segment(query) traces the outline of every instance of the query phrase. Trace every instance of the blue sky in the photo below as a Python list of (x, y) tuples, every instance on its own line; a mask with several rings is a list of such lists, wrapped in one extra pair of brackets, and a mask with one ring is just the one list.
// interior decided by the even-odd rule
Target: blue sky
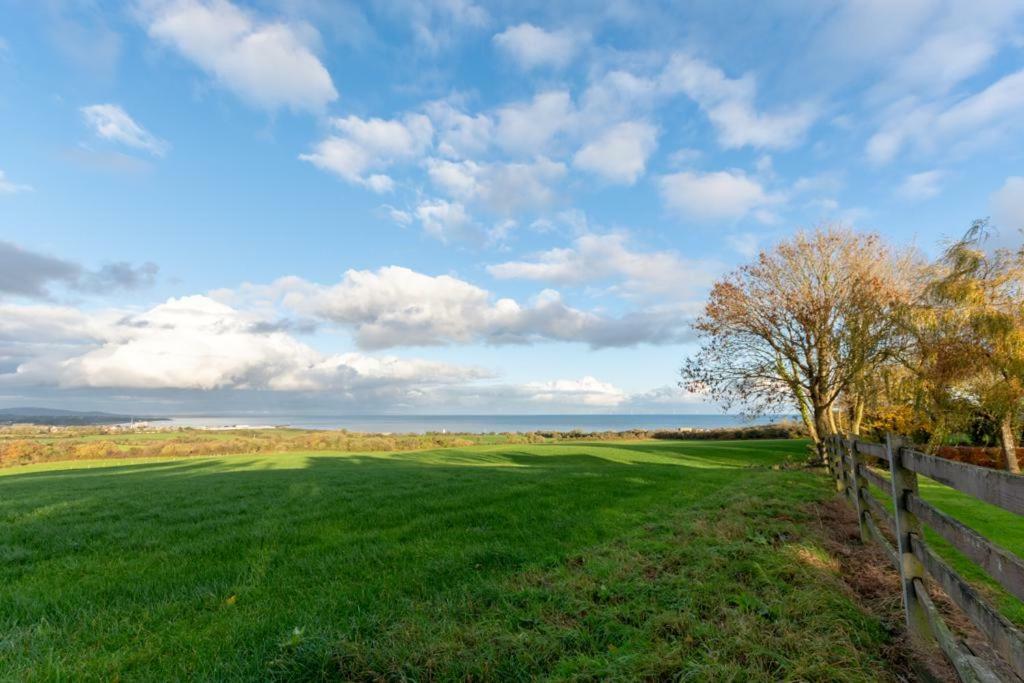
[(1024, 221), (1024, 5), (1018, 0), (902, 0), (657, 3), (643, 2), (320, 1), (139, 0), (125, 3), (0, 0), (0, 383), (0, 403), (180, 412), (294, 409), (322, 412), (708, 412), (716, 409), (675, 388), (677, 367), (693, 346), (689, 324), (713, 280), (799, 228), (833, 221), (881, 233), (895, 244), (913, 243), (929, 255), (979, 217), (991, 216), (1004, 245), (1019, 241)]

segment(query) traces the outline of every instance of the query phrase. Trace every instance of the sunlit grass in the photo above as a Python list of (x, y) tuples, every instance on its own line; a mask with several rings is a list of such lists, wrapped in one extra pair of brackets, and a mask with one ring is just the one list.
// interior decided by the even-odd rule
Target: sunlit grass
[(805, 470), (772, 471), (771, 466), (805, 457), (802, 441), (769, 442), (639, 442), (477, 447), (412, 453), (358, 454), (293, 453), (274, 455), (46, 464), (0, 471), (0, 679), (329, 679), (488, 680), (681, 678), (687, 680), (887, 680), (881, 656), (888, 633), (850, 601), (816, 535), (805, 505), (832, 495), (823, 478)]

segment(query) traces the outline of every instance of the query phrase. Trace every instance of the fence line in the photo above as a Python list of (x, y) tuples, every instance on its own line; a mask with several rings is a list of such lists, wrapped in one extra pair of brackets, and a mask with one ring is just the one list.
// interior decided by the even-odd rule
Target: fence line
[[(936, 643), (948, 658), (963, 681), (1000, 681), (1004, 680), (951, 631), (936, 608), (925, 583), (927, 576), (934, 580), (986, 638), (991, 647), (1017, 677), (1017, 683), (1024, 679), (1024, 633), (1003, 616), (926, 544), (922, 530), (926, 525), (974, 562), (1011, 594), (1024, 601), (1024, 561), (968, 526), (924, 501), (918, 493), (918, 474), (925, 476), (1018, 515), (1024, 515), (1024, 480), (1022, 476), (947, 460), (912, 450), (895, 437), (888, 437), (885, 445), (835, 436), (827, 441), (826, 461), (838, 491), (848, 498), (857, 513), (862, 539), (880, 544), (900, 574), (907, 630), (915, 637)], [(888, 499), (883, 502), (872, 493), (872, 485)], [(888, 530), (896, 541), (895, 547), (882, 530)], [(888, 468), (887, 477), (878, 466)]]

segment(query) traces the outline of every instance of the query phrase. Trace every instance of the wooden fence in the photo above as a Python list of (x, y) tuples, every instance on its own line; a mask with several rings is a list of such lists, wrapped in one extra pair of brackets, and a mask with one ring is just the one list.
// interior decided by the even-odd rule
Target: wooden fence
[[(922, 530), (927, 526), (983, 569), (1013, 596), (1024, 601), (1024, 561), (922, 499), (918, 492), (918, 474), (1019, 515), (1024, 515), (1024, 476), (952, 461), (914, 451), (892, 436), (883, 445), (836, 436), (827, 443), (828, 466), (836, 482), (837, 490), (847, 496), (858, 514), (862, 540), (879, 542), (900, 574), (907, 627), (912, 636), (937, 643), (964, 681), (1006, 681), (1006, 671), (996, 672), (951, 631), (936, 608), (924, 580), (929, 576), (978, 629), (1016, 678), (1017, 683), (1024, 678), (1024, 633), (999, 613), (926, 543)], [(884, 502), (873, 496), (869, 484), (886, 493)], [(894, 546), (882, 530), (886, 528), (897, 541)]]

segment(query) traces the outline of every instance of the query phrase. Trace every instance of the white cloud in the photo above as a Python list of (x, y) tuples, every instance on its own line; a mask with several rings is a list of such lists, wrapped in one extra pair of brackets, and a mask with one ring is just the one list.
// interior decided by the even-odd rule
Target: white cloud
[(64, 345), (97, 341), (103, 338), (103, 326), (110, 321), (103, 321), (102, 316), (90, 315), (71, 307), (63, 306), (0, 304), (0, 341), (14, 341), (24, 344), (43, 344)]
[(495, 35), (493, 39), (496, 46), (522, 68), (527, 70), (545, 66), (564, 68), (572, 61), (588, 38), (585, 34), (568, 29), (548, 31), (528, 23), (523, 23), (509, 28), (503, 32)]
[(317, 407), (345, 405), (367, 410), (436, 408), (508, 411), (557, 403), (560, 410), (607, 409), (641, 401), (663, 403), (676, 399), (668, 388), (635, 396), (593, 377), (531, 381), (518, 384), (498, 382), (495, 374), (481, 368), (421, 359), (353, 352), (323, 353), (291, 337), (279, 327), (263, 325), (264, 319), (200, 295), (169, 300), (146, 311), (130, 313), (113, 309), (86, 312), (67, 307), (0, 305), (0, 388), (25, 396), (51, 396), (56, 389), (64, 401), (84, 397), (95, 405), (103, 401), (123, 413), (129, 400), (133, 411), (166, 412), (170, 406), (208, 406), (211, 411), (248, 404), (258, 410), (265, 409), (267, 398), (262, 392), (273, 391), (275, 406)]
[(748, 74), (738, 79), (730, 79), (719, 69), (700, 60), (678, 53), (672, 57), (661, 75), (661, 88), (668, 93), (681, 92), (697, 102), (717, 131), (719, 143), (726, 148), (739, 148), (747, 145), (759, 148), (790, 148), (801, 142), (818, 115), (817, 107), (807, 102), (772, 113), (758, 112), (755, 105), (757, 87), (753, 76)]
[(441, 159), (428, 159), (427, 171), (432, 183), (451, 197), (466, 202), (477, 202), (490, 211), (506, 217), (522, 211), (544, 208), (555, 202), (556, 198), (554, 187), (566, 174), (566, 165), (541, 156), (530, 162), (503, 162), (479, 163), (472, 161), (457, 162)]
[(896, 189), (896, 193), (902, 198), (912, 201), (919, 201), (929, 199), (938, 195), (941, 190), (941, 183), (948, 176), (946, 172), (939, 170), (932, 170), (908, 175)]
[(655, 126), (641, 121), (621, 123), (609, 129), (580, 149), (575, 155), (573, 160), (574, 166), (597, 174), (610, 181), (631, 185), (645, 172), (647, 160), (655, 149), (658, 131)]
[(264, 389), (286, 391), (346, 390), (383, 384), (435, 385), (461, 383), (490, 375), (481, 370), (425, 360), (367, 356), (357, 353), (325, 355), (282, 331), (259, 332), (260, 319), (201, 295), (172, 299), (142, 313), (125, 316), (109, 312), (90, 317), (73, 310), (32, 306), (30, 328), (18, 327), (18, 310), (6, 310), (0, 333), (13, 333), (18, 340), (45, 343), (63, 342), (64, 356), (43, 348), (20, 364), (13, 375), (0, 375), (0, 380), (25, 384), (54, 384), (64, 387), (113, 387), (143, 389)]
[(362, 185), (378, 193), (387, 192), (393, 190), (393, 180), (385, 174), (372, 172), (386, 169), (396, 162), (406, 162), (419, 158), (432, 144), (433, 128), (429, 118), (421, 114), (408, 114), (400, 119), (387, 120), (378, 118), (363, 119), (353, 116), (332, 119), (331, 124), (340, 133), (328, 137), (317, 144), (312, 152), (300, 155), (300, 159), (311, 163), (323, 170), (334, 173), (349, 182)]
[(319, 112), (338, 97), (330, 75), (310, 47), (317, 40), (316, 31), (309, 25), (260, 20), (227, 0), (141, 0), (139, 14), (151, 37), (172, 47), (236, 94), (255, 105), (271, 109), (286, 107), (296, 110)]
[(542, 153), (548, 148), (555, 136), (570, 129), (574, 123), (575, 111), (568, 91), (554, 90), (538, 93), (531, 101), (507, 105), (497, 110), (497, 127), (495, 133), (495, 138), (498, 145), (510, 153), (530, 156)]
[(86, 122), (93, 130), (95, 134), (101, 138), (146, 151), (156, 156), (163, 156), (169, 147), (168, 143), (156, 137), (136, 122), (123, 108), (115, 104), (96, 104), (82, 107), (80, 110)]
[(381, 207), (385, 210), (389, 218), (396, 223), (403, 226), (407, 226), (411, 224), (413, 220), (413, 216), (411, 212), (388, 205)]
[(543, 252), (531, 261), (514, 261), (488, 266), (488, 273), (500, 279), (523, 279), (575, 285), (613, 280), (622, 280), (613, 288), (628, 295), (644, 295), (659, 294), (677, 297), (693, 292), (695, 288), (709, 285), (720, 268), (718, 264), (709, 261), (685, 259), (674, 252), (639, 252), (628, 248), (625, 234), (614, 233), (602, 235), (589, 234), (578, 237), (570, 248), (558, 248)]
[(24, 184), (16, 183), (8, 179), (4, 171), (0, 169), (0, 195), (5, 194), (14, 194), (31, 191), (33, 189), (30, 185)]
[(490, 16), (485, 8), (471, 0), (393, 0), (387, 3), (377, 3), (381, 9), (388, 11), (401, 20), (409, 23), (416, 43), (421, 48), (435, 52), (452, 44), (469, 29), (479, 29), (487, 26), (490, 22)]
[(523, 391), (529, 395), (531, 400), (546, 403), (577, 403), (588, 406), (597, 406), (612, 407), (620, 405), (627, 399), (627, 393), (610, 383), (602, 382), (591, 376), (586, 376), (577, 380), (564, 379), (542, 382), (533, 382), (527, 383), (522, 386)]
[(1010, 247), (1015, 238), (1018, 244), (1024, 239), (1024, 209), (1024, 176), (1012, 176), (1007, 178), (1003, 186), (992, 195), (990, 200), (994, 222), (1000, 231), (1000, 236)]
[(920, 90), (944, 93), (957, 84), (977, 73), (997, 53), (997, 47), (987, 34), (968, 28), (961, 30), (954, 30), (929, 36), (910, 53), (900, 60), (886, 79), (873, 93), (875, 99), (915, 90)]
[(427, 104), (426, 111), (438, 132), (438, 152), (445, 157), (460, 159), (477, 156), (485, 152), (492, 143), (494, 124), (492, 118), (484, 114), (469, 115), (447, 102), (438, 101)]
[(483, 343), (488, 344), (523, 344), (541, 341), (563, 341), (583, 343), (595, 348), (631, 346), (642, 343), (675, 343), (690, 336), (688, 322), (695, 311), (679, 306), (638, 311), (617, 318), (579, 310), (566, 305), (557, 291), (544, 290), (526, 305), (509, 298), (495, 298), (489, 291), (450, 275), (431, 276), (396, 266), (371, 271), (348, 270), (341, 282), (332, 286), (323, 286), (296, 278), (286, 278), (264, 287), (250, 286), (239, 293), (243, 297), (272, 298), (289, 311), (327, 321), (352, 329), (357, 343), (362, 348)]
[(1024, 119), (1024, 69), (1002, 77), (982, 90), (950, 104), (931, 103), (919, 104), (914, 99), (907, 99), (889, 108), (885, 123), (868, 141), (867, 154), (871, 161), (878, 164), (887, 164), (908, 146), (923, 154), (933, 153), (941, 146), (957, 150), (972, 146), (989, 144), (1020, 128)]
[(763, 222), (770, 222), (771, 214), (766, 212), (769, 207), (780, 202), (782, 197), (767, 192), (760, 183), (739, 171), (721, 171), (702, 174), (691, 172), (683, 172), (662, 176), (659, 181), (659, 188), (663, 201), (670, 209), (693, 217), (711, 220), (738, 219), (752, 212)]
[[(944, 95), (957, 85), (978, 74), (1015, 35), (1014, 26), (1024, 14), (1024, 6), (1015, 0), (987, 0), (983, 2), (968, 0), (906, 0), (897, 4), (880, 0), (864, 0), (840, 5), (825, 24), (819, 38), (819, 45), (811, 51), (819, 60), (823, 58), (841, 78), (844, 72), (858, 73), (861, 67), (878, 72), (877, 84), (868, 90), (868, 101), (875, 106), (909, 94), (930, 97)], [(829, 64), (830, 57), (838, 57), (843, 64)]]
[(414, 213), (427, 234), (442, 241), (464, 237), (472, 230), (472, 220), (465, 208), (461, 203), (437, 199), (424, 202), (418, 205)]
[(593, 79), (591, 81), (579, 99), (579, 109), (575, 118), (576, 127), (584, 134), (589, 134), (606, 128), (619, 122), (641, 118), (650, 112), (661, 94), (658, 89), (658, 83), (653, 79), (637, 75), (622, 69), (615, 69)]

